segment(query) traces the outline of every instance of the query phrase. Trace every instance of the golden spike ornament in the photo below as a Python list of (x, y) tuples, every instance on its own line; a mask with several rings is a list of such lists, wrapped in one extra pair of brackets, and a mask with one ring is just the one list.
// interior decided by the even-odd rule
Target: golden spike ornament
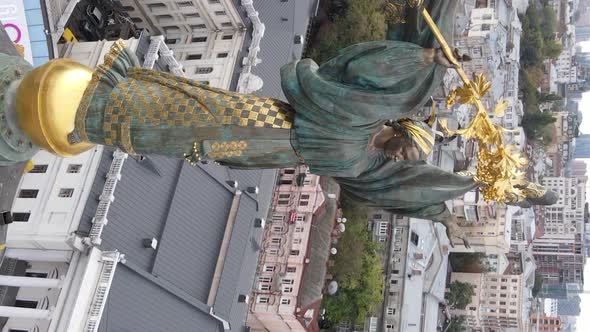
[[(477, 75), (472, 81), (462, 69), (451, 48), (427, 10), (423, 7), (420, 11), (424, 19), (431, 29), (445, 55), (453, 65), (458, 75), (463, 82), (463, 86), (451, 91), (447, 97), (447, 107), (451, 108), (455, 103), (465, 104), (475, 106), (477, 112), (470, 124), (466, 128), (458, 130), (453, 133), (477, 141), (479, 146), (477, 171), (473, 177), (482, 184), (481, 192), (486, 200), (508, 203), (518, 202), (530, 195), (532, 191), (525, 179), (525, 172), (522, 170), (528, 161), (517, 152), (515, 146), (504, 146), (502, 133), (508, 130), (492, 123), (489, 118), (487, 110), (481, 101), (482, 97), (491, 90), (491, 85), (482, 74)], [(496, 116), (503, 116), (508, 104), (503, 100), (498, 103), (493, 111)], [(447, 128), (442, 129), (450, 132)]]

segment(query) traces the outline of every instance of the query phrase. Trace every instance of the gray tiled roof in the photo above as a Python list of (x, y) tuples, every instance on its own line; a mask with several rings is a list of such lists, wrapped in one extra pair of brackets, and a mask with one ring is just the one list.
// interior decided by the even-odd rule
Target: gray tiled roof
[[(233, 196), (226, 180), (237, 180), (241, 190), (249, 186), (259, 186), (260, 192), (257, 198), (246, 193), (242, 194), (213, 310), (216, 315), (229, 322), (232, 331), (242, 331), (247, 313), (247, 305), (237, 301), (239, 294), (249, 294), (255, 273), (258, 247), (251, 244), (260, 242), (261, 230), (254, 228), (254, 218), (267, 218), (276, 174), (275, 170), (246, 171), (229, 169), (211, 164), (191, 167), (182, 161), (150, 156), (150, 162), (159, 170), (159, 175), (143, 163), (129, 157), (125, 162), (107, 218), (109, 222), (103, 231), (101, 249), (108, 250), (116, 249), (125, 254), (126, 263), (119, 265), (101, 324), (103, 331), (137, 331), (138, 327), (162, 324), (161, 320), (174, 320), (177, 311), (195, 310), (201, 313), (189, 319), (174, 322), (174, 331), (218, 331), (222, 325), (210, 314), (206, 304)], [(80, 224), (80, 231), (88, 231), (112, 156), (112, 149), (105, 149), (93, 187)], [(143, 248), (141, 240), (152, 237), (158, 239), (158, 250)], [(141, 308), (153, 314), (137, 313), (138, 300), (142, 302)], [(144, 331), (163, 331), (157, 328)], [(141, 318), (142, 324), (135, 325)]]
[[(311, 18), (319, 0), (291, 0), (287, 1), (275, 0), (254, 0), (254, 7), (258, 11), (260, 19), (265, 26), (265, 33), (262, 39), (258, 56), (262, 62), (253, 69), (253, 73), (262, 78), (264, 83), (262, 89), (255, 94), (276, 98), (285, 99), (280, 85), (280, 67), (292, 61), (301, 58), (303, 50), (303, 44), (294, 44), (295, 35), (301, 35), (305, 37)], [(241, 54), (245, 55), (250, 40), (246, 40)], [(238, 7), (242, 0), (233, 0)], [(250, 39), (250, 30), (247, 35)]]

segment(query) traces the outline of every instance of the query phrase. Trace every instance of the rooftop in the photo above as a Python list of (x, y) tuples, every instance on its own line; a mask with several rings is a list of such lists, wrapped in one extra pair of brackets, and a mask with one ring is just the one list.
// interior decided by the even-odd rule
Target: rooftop
[[(276, 170), (247, 171), (233, 170), (211, 164), (192, 167), (182, 161), (150, 156), (143, 160), (128, 158), (123, 165), (121, 176), (114, 193), (115, 199), (108, 212), (108, 224), (103, 230), (100, 250), (117, 250), (126, 255), (115, 276), (100, 326), (100, 331), (151, 330), (171, 330), (186, 331), (198, 326), (200, 331), (221, 331), (222, 324), (213, 314), (228, 322), (231, 331), (241, 331), (246, 317), (247, 304), (238, 302), (239, 294), (248, 294), (253, 282), (262, 231), (254, 227), (254, 218), (266, 218), (276, 177)], [(237, 180), (240, 189), (257, 185), (261, 191), (256, 197), (246, 193), (241, 194), (235, 216), (235, 221), (219, 282), (219, 287), (212, 306), (208, 306), (207, 302), (226, 225), (233, 209), (234, 191), (225, 181)], [(79, 232), (88, 232), (98, 204), (98, 200), (113, 158), (111, 149), (105, 149), (80, 225)], [(141, 241), (153, 238), (158, 240), (157, 249), (145, 248)]]

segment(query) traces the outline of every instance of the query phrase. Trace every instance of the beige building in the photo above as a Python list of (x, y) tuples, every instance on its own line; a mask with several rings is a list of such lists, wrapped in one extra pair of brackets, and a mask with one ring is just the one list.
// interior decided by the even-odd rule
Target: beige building
[[(243, 65), (242, 72), (249, 76), (251, 80), (243, 78), (241, 82), (247, 89), (237, 89), (243, 92), (252, 92), (262, 87), (262, 81), (258, 78), (251, 75), (249, 68), (261, 62), (257, 57), (260, 41), (264, 33), (264, 26), (259, 19), (252, 0), (245, 0), (241, 2), (244, 11), (239, 11), (232, 0), (190, 0), (186, 1), (170, 0), (121, 0), (126, 10), (138, 27), (146, 29), (153, 35), (165, 35), (165, 42), (181, 64), (187, 77), (221, 88), (230, 89), (237, 88), (232, 85), (234, 70), (238, 61)], [(252, 23), (252, 34), (247, 56), (243, 58), (241, 54), (248, 31), (246, 26)]]
[(484, 273), (451, 273), (451, 282), (458, 281), (468, 283), (474, 286), (475, 293), (470, 304), (463, 310), (454, 309), (450, 311), (453, 315), (466, 317), (465, 325), (472, 331), (492, 331), (505, 330), (509, 328), (514, 328), (520, 331), (526, 331), (527, 319), (522, 319), (526, 308), (525, 304), (527, 289), (522, 275), (482, 274)]
[(584, 211), (586, 183), (585, 178), (571, 177), (545, 177), (543, 180), (543, 185), (558, 194), (559, 198), (557, 203), (550, 206), (545, 206), (544, 231), (543, 238), (569, 239), (573, 239), (576, 234), (582, 234), (584, 231)]
[[(301, 306), (302, 294), (309, 285), (305, 285), (304, 275), (306, 270), (310, 268), (312, 251), (311, 237), (315, 234), (317, 228), (325, 225), (314, 225), (312, 221), (315, 215), (324, 204), (325, 198), (319, 183), (320, 177), (308, 173), (308, 169), (303, 166), (295, 169), (284, 169), (280, 171), (280, 177), (274, 193), (270, 224), (266, 227), (262, 242), (262, 247), (252, 292), (252, 299), (247, 324), (253, 331), (305, 331), (305, 320), (307, 316), (317, 314), (317, 310), (313, 313), (306, 308)], [(314, 246), (319, 240), (314, 238)], [(327, 265), (325, 261), (316, 263)], [(326, 247), (326, 258), (329, 247)]]
[(452, 250), (454, 252), (483, 252), (498, 255), (508, 253), (510, 248), (511, 215), (513, 210), (507, 208), (504, 204), (489, 203), (485, 201), (478, 191), (470, 191), (462, 197), (456, 198), (453, 202), (453, 213), (457, 218), (459, 226), (461, 227), (470, 242), (471, 248), (466, 248), (460, 240), (453, 239), (455, 246)]

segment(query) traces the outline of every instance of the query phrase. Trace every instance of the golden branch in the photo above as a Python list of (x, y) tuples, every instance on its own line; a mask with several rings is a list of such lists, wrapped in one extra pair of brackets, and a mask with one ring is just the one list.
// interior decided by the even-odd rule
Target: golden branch
[[(448, 44), (440, 30), (426, 9), (422, 8), (421, 13), (440, 45), (442, 50), (454, 67), (464, 85), (450, 92), (447, 98), (447, 107), (451, 107), (457, 102), (475, 106), (477, 110), (476, 115), (467, 128), (455, 132), (469, 139), (475, 139), (479, 144), (477, 174), (474, 178), (483, 184), (481, 191), (485, 199), (500, 202), (513, 202), (521, 200), (526, 197), (526, 191), (521, 189), (525, 182), (525, 173), (521, 170), (528, 161), (515, 151), (513, 146), (504, 146), (502, 133), (507, 130), (492, 123), (484, 106), (481, 99), (491, 88), (491, 84), (487, 82), (483, 74), (477, 75), (474, 80), (470, 80), (459, 64), (451, 48)], [(495, 114), (502, 115), (506, 107), (505, 101), (501, 101), (495, 108)]]

